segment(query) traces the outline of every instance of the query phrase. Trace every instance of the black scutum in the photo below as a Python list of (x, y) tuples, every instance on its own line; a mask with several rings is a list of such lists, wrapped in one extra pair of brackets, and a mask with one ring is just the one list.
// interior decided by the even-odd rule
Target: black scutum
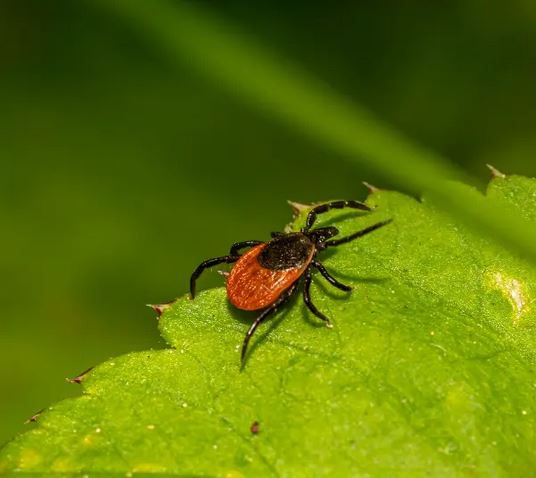
[(300, 267), (308, 260), (314, 245), (311, 240), (301, 233), (292, 233), (274, 239), (268, 243), (266, 247), (261, 253), (257, 259), (262, 267), (274, 270), (280, 270)]

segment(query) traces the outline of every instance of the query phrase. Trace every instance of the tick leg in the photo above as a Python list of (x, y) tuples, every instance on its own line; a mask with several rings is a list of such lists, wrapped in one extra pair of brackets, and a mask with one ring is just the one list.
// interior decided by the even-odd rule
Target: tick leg
[(320, 262), (313, 259), (312, 264), (330, 284), (339, 289), (345, 291), (351, 291), (352, 287), (341, 283), (330, 274)]
[(297, 283), (294, 283), (290, 288), (283, 292), (283, 294), (269, 307), (262, 312), (255, 320), (252, 324), (247, 332), (242, 345), (241, 356), (241, 360), (243, 365), (248, 345), (251, 338), (258, 326), (278, 310), (283, 304), (289, 300), (297, 289)]
[(232, 263), (236, 262), (240, 257), (236, 255), (227, 255), (229, 256), (224, 256), (210, 259), (206, 260), (199, 265), (194, 271), (191, 276), (190, 281), (190, 296), (192, 300), (195, 296), (196, 286), (196, 281), (205, 269), (209, 268), (215, 265), (223, 263)]
[(366, 228), (350, 235), (339, 239), (329, 240), (323, 243), (324, 246), (327, 247), (335, 246), (352, 241), (384, 226), (392, 222), (392, 219), (380, 222)]
[(352, 200), (340, 200), (338, 201), (334, 201), (319, 205), (311, 209), (308, 214), (303, 232), (308, 231), (313, 225), (316, 220), (318, 214), (321, 214), (333, 209), (353, 208), (365, 211), (371, 211), (371, 208), (364, 204), (358, 201)]
[(326, 322), (326, 326), (331, 327), (331, 323), (328, 317), (318, 310), (311, 300), (310, 295), (310, 287), (312, 280), (312, 276), (310, 270), (311, 269), (307, 269), (305, 273), (305, 279), (303, 293), (303, 298), (306, 305), (311, 312), (316, 316), (322, 320)]
[(240, 255), (240, 250), (244, 248), (249, 247), (255, 246), (263, 243), (265, 241), (251, 240), (247, 241), (239, 242), (232, 244), (230, 251), (230, 256), (235, 256)]

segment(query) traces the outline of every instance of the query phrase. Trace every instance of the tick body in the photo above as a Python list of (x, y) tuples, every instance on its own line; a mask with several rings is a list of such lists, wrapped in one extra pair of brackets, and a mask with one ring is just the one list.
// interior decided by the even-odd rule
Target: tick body
[[(227, 278), (227, 295), (231, 303), (239, 309), (250, 311), (262, 310), (250, 327), (243, 341), (241, 357), (244, 362), (249, 341), (259, 325), (273, 314), (297, 292), (299, 283), (303, 277), (303, 298), (306, 305), (313, 314), (325, 322), (327, 326), (331, 326), (329, 319), (315, 307), (310, 296), (310, 288), (313, 270), (317, 270), (332, 286), (344, 291), (350, 291), (351, 287), (341, 283), (331, 275), (317, 259), (317, 254), (328, 247), (332, 247), (352, 241), (388, 224), (391, 220), (383, 221), (339, 239), (332, 239), (340, 232), (334, 227), (312, 228), (318, 215), (333, 209), (351, 208), (369, 212), (371, 208), (357, 201), (348, 200), (330, 202), (313, 207), (308, 214), (305, 225), (300, 232), (287, 233), (277, 232), (272, 233), (272, 239), (266, 242), (254, 240), (236, 243), (231, 246), (229, 255), (206, 260), (197, 267), (190, 278), (190, 293), (192, 300), (195, 296), (196, 280), (205, 269), (221, 263), (235, 263)], [(247, 252), (240, 254), (245, 248), (250, 248)]]
[(227, 279), (227, 294), (231, 303), (238, 308), (244, 310), (258, 310), (269, 306), (275, 302), (283, 292), (299, 279), (310, 264), (315, 254), (315, 245), (302, 233), (281, 236), (256, 246), (240, 257), (231, 271)]

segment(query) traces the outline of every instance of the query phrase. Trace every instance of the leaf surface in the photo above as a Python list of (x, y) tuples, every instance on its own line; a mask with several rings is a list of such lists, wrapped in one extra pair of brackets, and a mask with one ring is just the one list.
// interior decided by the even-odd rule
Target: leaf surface
[[(321, 216), (320, 225), (336, 224), (343, 235), (392, 216), (394, 222), (363, 238), (321, 254), (322, 262), (338, 279), (355, 287), (351, 294), (332, 289), (317, 273), (311, 293), (316, 306), (332, 318), (334, 329), (327, 329), (306, 310), (299, 296), (254, 335), (245, 368), (240, 369), (240, 345), (254, 314), (238, 312), (228, 305), (224, 288), (202, 291), (194, 301), (182, 297), (165, 310), (158, 323), (163, 336), (173, 348), (132, 353), (111, 360), (95, 368), (82, 380), (84, 395), (50, 406), (40, 417), (36, 427), (13, 440), (0, 452), (0, 471), (55, 473), (172, 473), (182, 476), (245, 476), (516, 476), (536, 468), (535, 439), (536, 270), (485, 238), (478, 237), (442, 213), (425, 197), (422, 202), (395, 192), (381, 191), (370, 194), (367, 203), (378, 207), (370, 216), (340, 211)], [(486, 196), (519, 213), (534, 224), (536, 220), (536, 180), (513, 176), (493, 179)], [(291, 227), (297, 228), (304, 218), (303, 213)], [(258, 434), (251, 431), (258, 421)]]

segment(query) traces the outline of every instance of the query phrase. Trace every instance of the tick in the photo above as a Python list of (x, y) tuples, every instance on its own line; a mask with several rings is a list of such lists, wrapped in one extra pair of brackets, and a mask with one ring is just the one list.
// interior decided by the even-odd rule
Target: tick
[[(301, 277), (303, 280), (303, 299), (308, 309), (331, 328), (329, 318), (316, 308), (310, 297), (310, 288), (312, 280), (312, 272), (315, 268), (331, 285), (343, 291), (350, 291), (352, 287), (341, 283), (331, 275), (317, 258), (317, 254), (325, 249), (347, 243), (372, 232), (390, 223), (391, 219), (377, 223), (342, 238), (331, 239), (340, 233), (334, 226), (313, 228), (318, 215), (333, 209), (351, 208), (369, 212), (371, 208), (360, 202), (352, 200), (340, 200), (317, 205), (309, 211), (304, 226), (300, 232), (272, 232), (270, 241), (252, 240), (234, 243), (231, 247), (228, 255), (205, 260), (195, 269), (190, 280), (190, 298), (194, 299), (196, 291), (196, 281), (205, 269), (223, 263), (234, 264), (227, 277), (226, 290), (230, 302), (239, 309), (249, 311), (263, 310), (252, 323), (244, 338), (241, 353), (241, 359), (243, 364), (249, 342), (259, 325), (272, 315), (297, 292)], [(249, 248), (246, 253), (241, 252)]]

